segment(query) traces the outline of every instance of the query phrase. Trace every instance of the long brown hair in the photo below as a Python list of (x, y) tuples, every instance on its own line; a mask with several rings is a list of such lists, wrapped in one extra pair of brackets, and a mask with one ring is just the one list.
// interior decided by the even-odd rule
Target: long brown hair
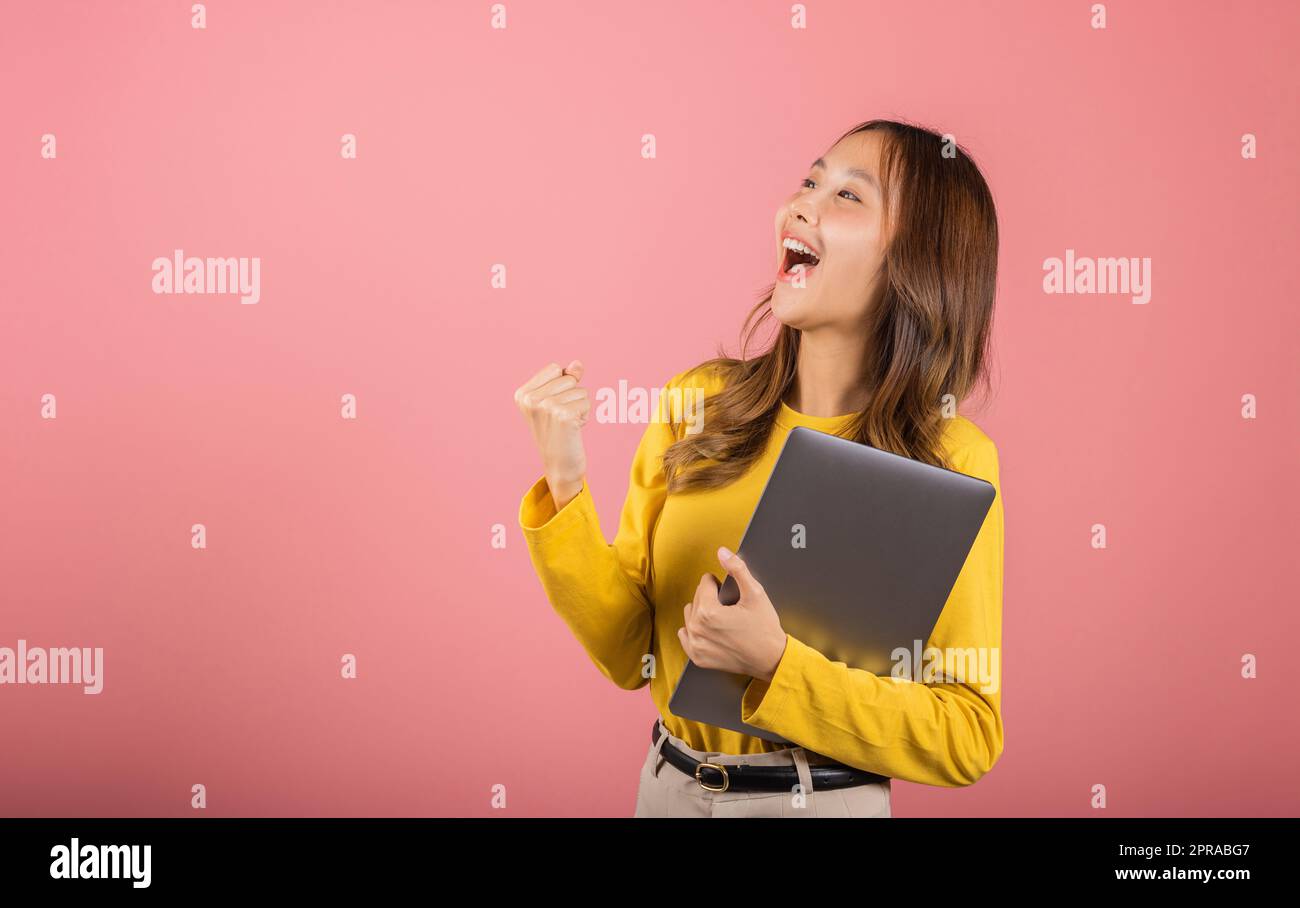
[[(922, 126), (875, 118), (850, 129), (836, 142), (867, 129), (881, 132), (880, 177), (885, 224), (895, 224), (884, 249), (880, 275), (868, 311), (868, 345), (864, 379), (871, 396), (864, 410), (854, 415), (845, 434), (855, 441), (938, 466), (950, 468), (942, 446), (944, 420), (978, 383), (988, 385), (987, 367), (998, 251), (996, 210), (991, 192), (968, 152), (954, 141)], [(707, 399), (704, 429), (669, 445), (662, 458), (669, 491), (723, 487), (743, 475), (763, 453), (782, 401), (794, 382), (801, 332), (782, 323), (769, 350), (750, 359), (745, 356), (755, 334), (771, 315), (772, 284), (742, 325), (740, 358), (727, 357), (724, 350), (689, 372), (713, 368), (723, 376), (725, 388)]]

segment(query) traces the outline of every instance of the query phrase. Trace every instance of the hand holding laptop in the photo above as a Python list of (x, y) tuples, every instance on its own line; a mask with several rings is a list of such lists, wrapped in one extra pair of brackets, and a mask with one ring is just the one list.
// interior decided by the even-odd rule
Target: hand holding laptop
[(722, 547), (718, 551), (719, 562), (728, 572), (739, 592), (739, 601), (729, 594), (727, 603), (720, 602), (718, 582), (712, 574), (705, 574), (697, 588), (694, 601), (684, 607), (684, 625), (677, 633), (688, 659), (698, 667), (740, 674), (770, 682), (784, 652), (787, 638), (776, 610), (765, 590), (739, 556)]

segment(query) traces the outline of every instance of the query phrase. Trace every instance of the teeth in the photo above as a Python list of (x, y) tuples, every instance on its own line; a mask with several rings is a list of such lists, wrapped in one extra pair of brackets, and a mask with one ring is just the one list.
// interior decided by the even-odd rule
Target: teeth
[(817, 253), (805, 244), (793, 238), (788, 237), (783, 240), (782, 245), (784, 248), (811, 255), (816, 257)]

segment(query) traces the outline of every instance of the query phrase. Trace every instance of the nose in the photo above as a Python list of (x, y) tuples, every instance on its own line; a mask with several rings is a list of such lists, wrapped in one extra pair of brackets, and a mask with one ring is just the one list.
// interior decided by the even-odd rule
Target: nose
[(801, 197), (794, 200), (790, 203), (789, 208), (791, 215), (806, 223), (811, 224), (816, 224), (816, 215), (813, 206), (807, 204), (805, 198)]

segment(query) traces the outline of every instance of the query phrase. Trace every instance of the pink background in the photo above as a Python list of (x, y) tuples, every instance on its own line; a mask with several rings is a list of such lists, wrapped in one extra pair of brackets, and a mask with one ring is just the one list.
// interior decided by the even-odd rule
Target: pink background
[[(515, 522), (519, 500), (541, 469), (511, 392), (547, 360), (584, 359), (588, 386), (654, 386), (734, 340), (746, 309), (774, 276), (773, 214), (815, 158), (846, 128), (875, 116), (907, 118), (955, 135), (983, 167), (999, 204), (1002, 244), (992, 403), (962, 407), (999, 445), (1006, 515), (1003, 759), (978, 785), (956, 791), (895, 782), (894, 815), (1295, 815), (1300, 809), (1295, 695), (1298, 395), (1296, 367), (1297, 4), (1110, 2), (1108, 29), (1090, 29), (1088, 2), (809, 3), (807, 31), (790, 29), (788, 2), (586, 4), (514, 0), (505, 31), (489, 29), (489, 3), (209, 3), (207, 30), (192, 30), (188, 2), (10, 3), (0, 32), (2, 241), (0, 251), (0, 646), (104, 646), (105, 692), (53, 685), (0, 688), (0, 813), (11, 815), (190, 815), (190, 785), (207, 785), (209, 815), (491, 815), (491, 786), (507, 785), (509, 815), (630, 815), (654, 710), (647, 691), (623, 692), (602, 679), (545, 600)], [(152, 294), (150, 262), (178, 248), (197, 256), (261, 256), (262, 299)], [(1070, 248), (1079, 255), (1152, 257), (1152, 298), (1044, 295), (1042, 261)], [(590, 484), (611, 537), (642, 425), (590, 425)], [(339, 418), (341, 394), (357, 394), (359, 420)], [(358, 680), (339, 678), (342, 653), (358, 654)], [(508, 289), (488, 286), (493, 263), (508, 265)], [(358, 136), (358, 160), (339, 157), (342, 134)], [(207, 524), (208, 549), (191, 549), (189, 527)], [(39, 418), (43, 393), (58, 396), (58, 419)], [(1090, 547), (1092, 524), (1108, 526), (1109, 549)], [(1259, 678), (1240, 678), (1242, 654), (1258, 656)], [(1108, 787), (1107, 810), (1089, 808), (1094, 783)], [(1258, 420), (1240, 418), (1245, 393), (1259, 398)], [(1258, 160), (1239, 154), (1245, 132), (1258, 136)], [(45, 132), (57, 135), (57, 160), (39, 156)], [(658, 158), (640, 158), (642, 134), (656, 135)], [(489, 546), (496, 523), (507, 526), (507, 548)]]

